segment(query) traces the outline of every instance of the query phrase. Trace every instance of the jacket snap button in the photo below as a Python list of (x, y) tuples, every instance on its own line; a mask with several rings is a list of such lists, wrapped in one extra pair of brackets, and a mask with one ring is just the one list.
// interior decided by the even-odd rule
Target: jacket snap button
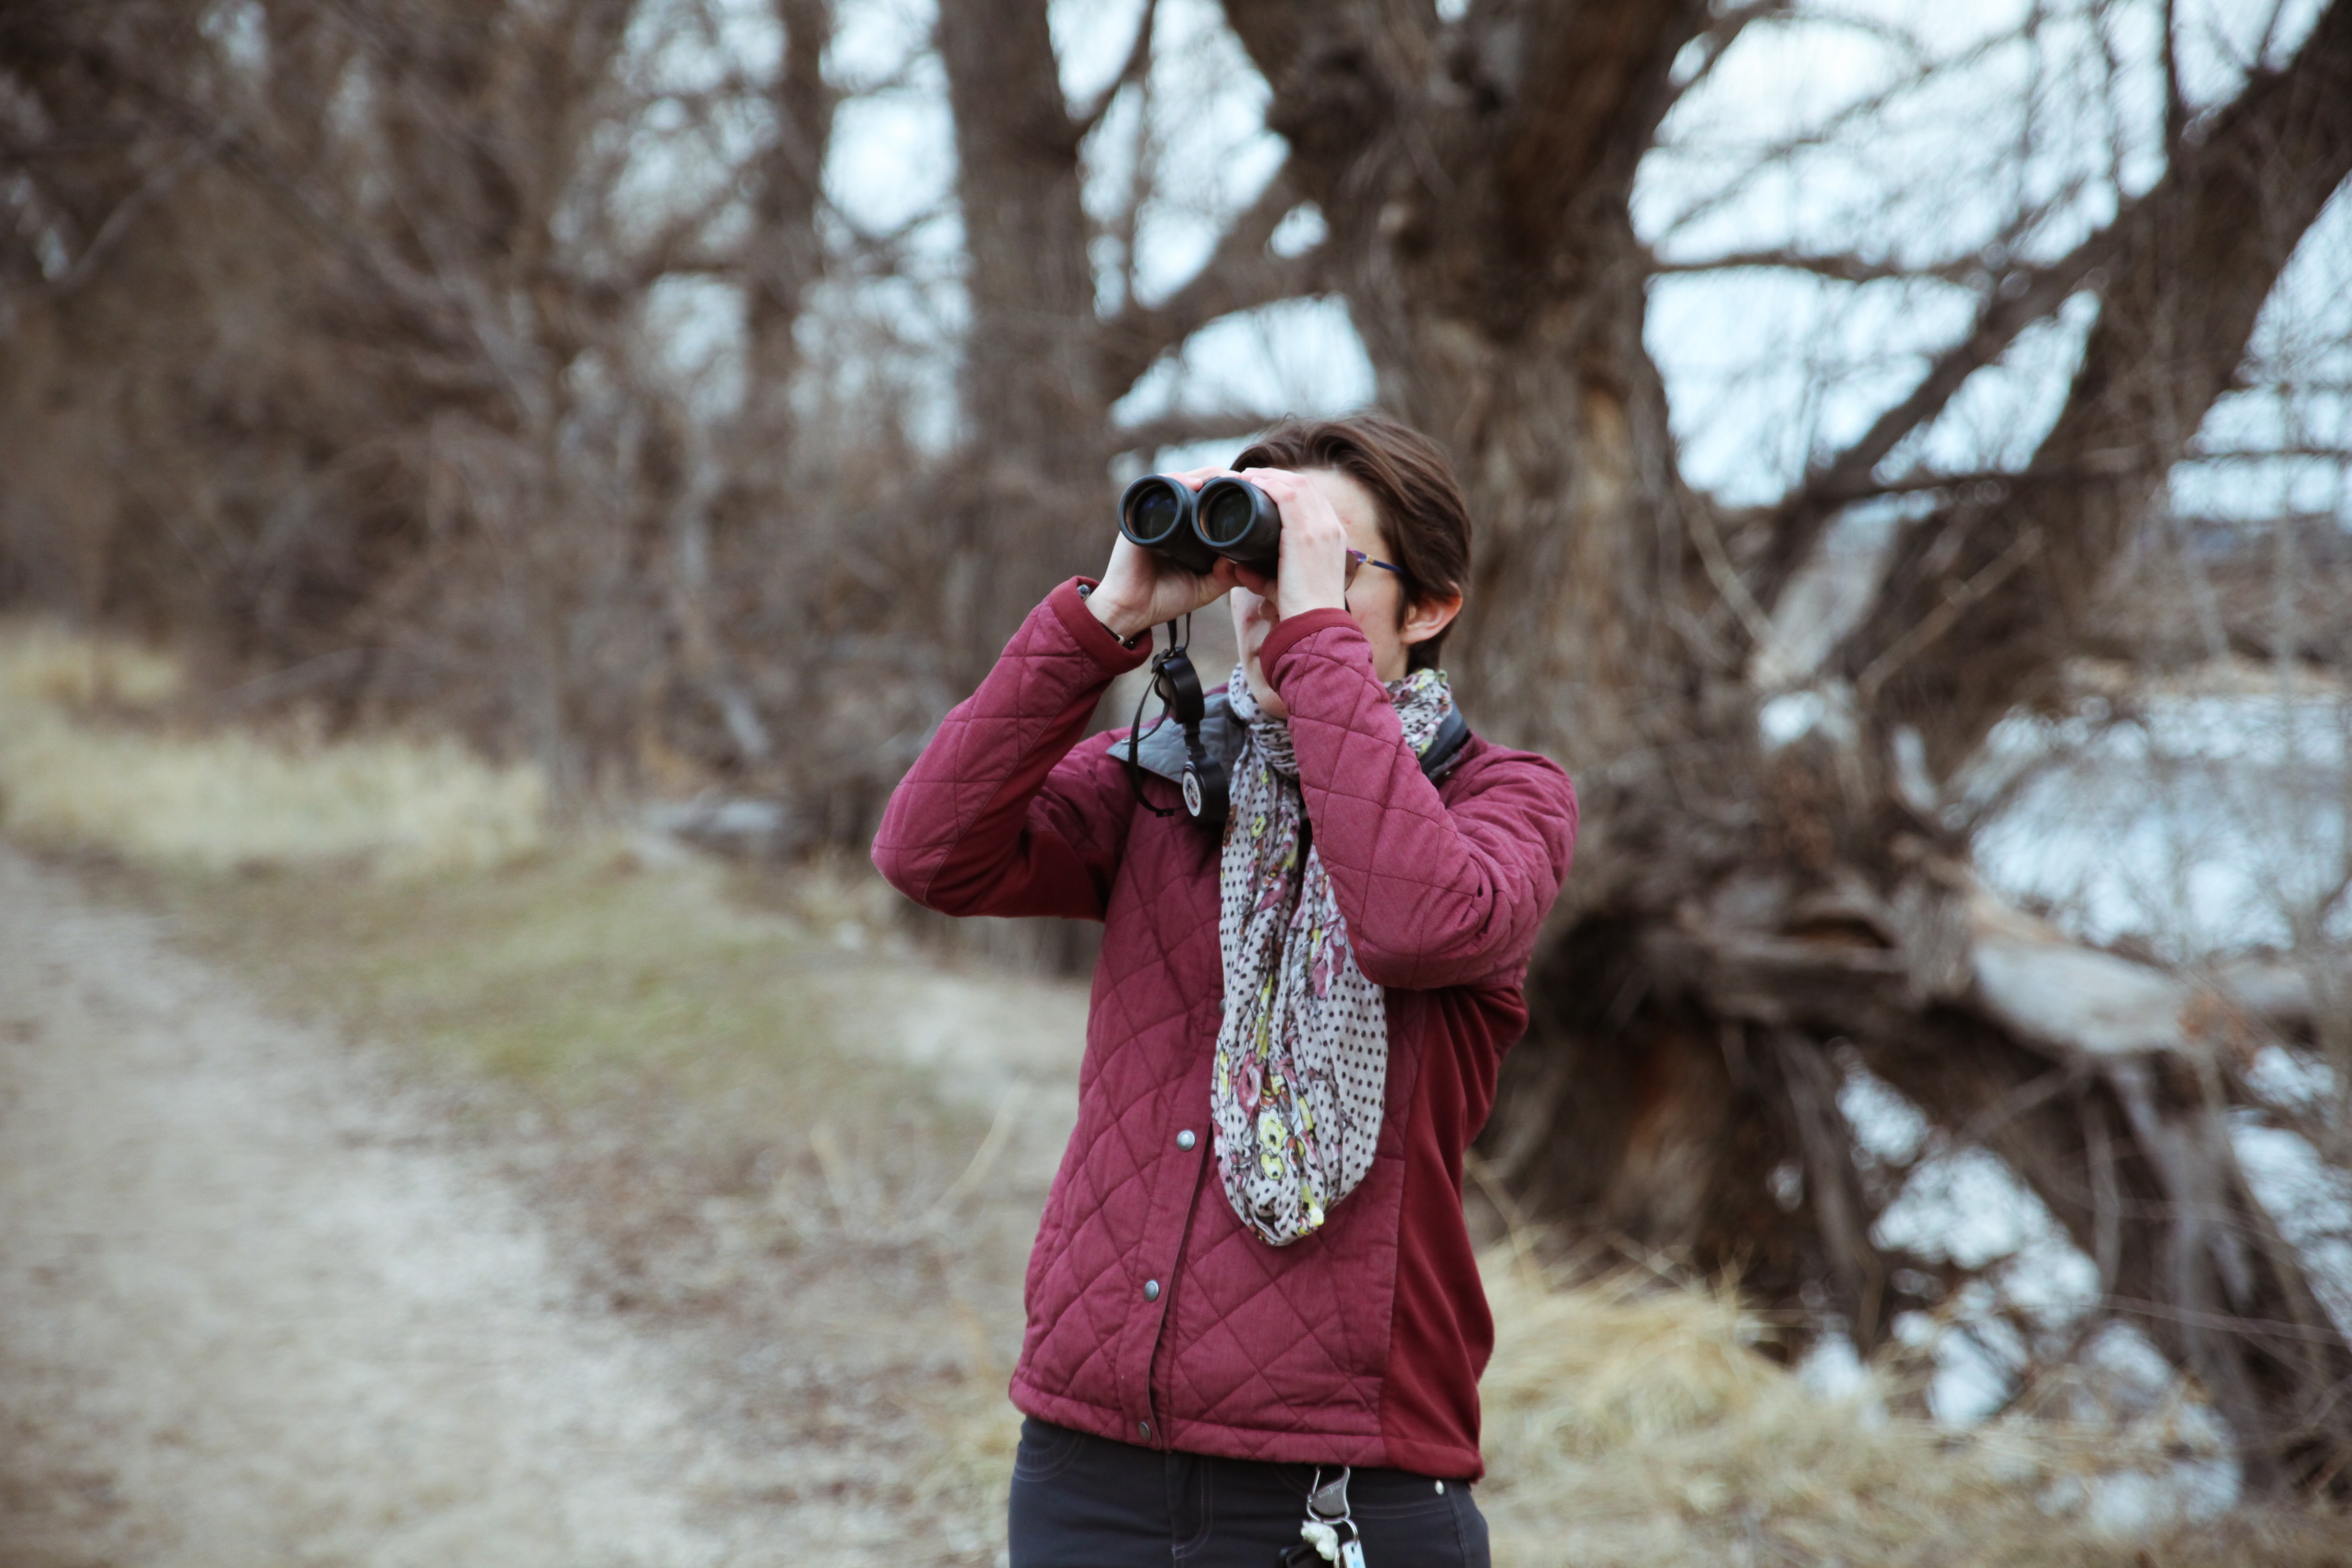
[(1435, 1492), (1439, 1495), (1444, 1495), (1446, 1489), (1444, 1480), (1437, 1480), (1435, 1484)]
[(1151, 1425), (1147, 1419), (1138, 1423), (1138, 1428), (1140, 1437), (1148, 1442), (1151, 1436)]
[(1179, 1131), (1176, 1141), (1178, 1146), (1181, 1150), (1191, 1151), (1195, 1145), (1197, 1141), (1195, 1133), (1188, 1129)]
[(1143, 1293), (1147, 1301), (1157, 1301), (1161, 1292), (1160, 1284), (1156, 1279), (1147, 1281)]

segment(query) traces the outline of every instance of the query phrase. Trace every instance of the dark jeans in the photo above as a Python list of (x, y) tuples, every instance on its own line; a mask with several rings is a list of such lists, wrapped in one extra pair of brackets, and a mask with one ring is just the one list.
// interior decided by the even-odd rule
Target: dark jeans
[[(1011, 1568), (1274, 1568), (1281, 1552), (1299, 1543), (1313, 1467), (1223, 1458), (1144, 1448), (1028, 1418), (1023, 1424), (1009, 1500)], [(1490, 1568), (1487, 1528), (1465, 1485), (1392, 1469), (1355, 1469), (1349, 1484), (1350, 1511), (1361, 1532), (1367, 1568)]]

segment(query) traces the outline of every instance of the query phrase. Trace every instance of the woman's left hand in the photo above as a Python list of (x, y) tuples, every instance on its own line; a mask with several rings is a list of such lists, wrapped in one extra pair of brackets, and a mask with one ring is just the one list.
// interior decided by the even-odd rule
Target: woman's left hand
[(1272, 586), (1278, 616), (1286, 617), (1318, 609), (1345, 609), (1347, 551), (1349, 547), (1346, 525), (1319, 485), (1309, 476), (1289, 470), (1254, 468), (1241, 474), (1276, 500), (1282, 519), (1279, 571), (1272, 584), (1244, 570), (1239, 574), (1244, 584), (1262, 595)]

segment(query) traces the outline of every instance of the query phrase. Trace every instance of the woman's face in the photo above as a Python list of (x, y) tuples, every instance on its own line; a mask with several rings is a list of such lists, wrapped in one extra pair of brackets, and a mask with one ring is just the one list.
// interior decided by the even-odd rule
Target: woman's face
[[(1404, 616), (1403, 581), (1394, 573), (1368, 566), (1360, 570), (1346, 595), (1347, 608), (1371, 645), (1375, 668), (1384, 683), (1400, 679), (1407, 673), (1411, 645), (1431, 636), (1453, 617), (1450, 608), (1427, 629), (1409, 624)], [(1288, 711), (1266, 679), (1259, 661), (1259, 650), (1279, 618), (1275, 600), (1238, 585), (1229, 593), (1236, 636), (1251, 694), (1266, 716), (1286, 719)], [(1392, 560), (1379, 524), (1379, 509), (1372, 496), (1352, 479), (1335, 470), (1313, 469), (1303, 476), (1319, 488), (1345, 525), (1349, 547), (1377, 560)]]

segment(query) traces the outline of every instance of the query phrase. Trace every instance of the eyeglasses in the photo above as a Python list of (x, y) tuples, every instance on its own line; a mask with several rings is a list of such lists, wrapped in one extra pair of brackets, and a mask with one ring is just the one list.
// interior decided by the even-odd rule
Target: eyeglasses
[(1350, 549), (1347, 551), (1347, 563), (1343, 578), (1343, 591), (1351, 587), (1362, 567), (1368, 565), (1387, 571), (1402, 578), (1403, 572), (1400, 566), (1384, 561), (1370, 557), (1365, 552)]

